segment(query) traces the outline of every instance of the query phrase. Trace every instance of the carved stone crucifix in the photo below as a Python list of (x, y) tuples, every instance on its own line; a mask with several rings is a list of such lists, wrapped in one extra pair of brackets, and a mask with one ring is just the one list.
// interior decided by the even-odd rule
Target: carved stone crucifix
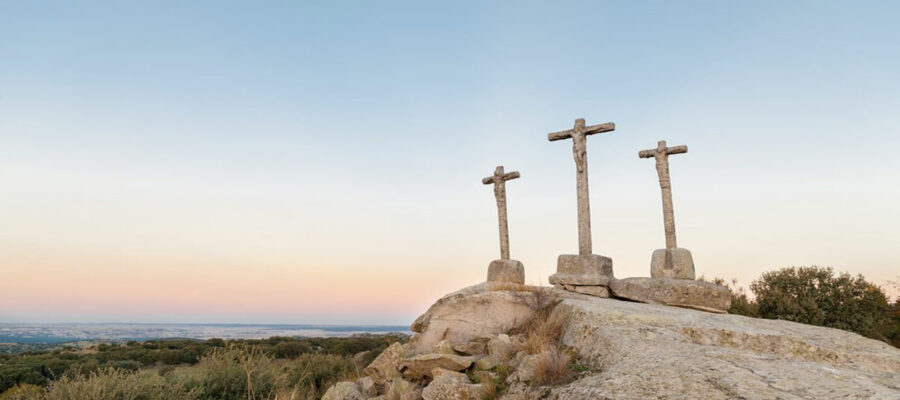
[(677, 249), (673, 205), (671, 191), (671, 184), (669, 170), (668, 155), (686, 153), (688, 150), (687, 146), (683, 146), (666, 147), (666, 141), (659, 141), (656, 149), (643, 150), (639, 152), (639, 158), (655, 158), (656, 164), (662, 195), (663, 210), (666, 241), (666, 249)]
[(548, 134), (548, 141), (554, 141), (572, 138), (573, 144), (573, 153), (575, 161), (577, 174), (578, 225), (579, 241), (579, 255), (585, 255), (592, 254), (590, 207), (588, 183), (586, 149), (586, 136), (594, 134), (608, 132), (615, 130), (615, 124), (611, 122), (589, 126), (585, 126), (585, 120), (580, 118), (575, 120), (574, 128)]
[(492, 176), (483, 178), (482, 183), (486, 185), (493, 184), (494, 192), (498, 209), (499, 228), (500, 236), (501, 260), (509, 260), (510, 256), (508, 232), (508, 225), (506, 201), (505, 181), (519, 178), (520, 174), (516, 171), (508, 173), (504, 173), (504, 166), (497, 166)]
[(695, 279), (695, 270), (691, 254), (689, 250), (677, 247), (671, 189), (671, 182), (669, 172), (668, 155), (686, 153), (688, 150), (687, 146), (666, 147), (666, 141), (659, 141), (657, 148), (639, 151), (639, 158), (655, 158), (662, 196), (666, 244), (666, 249), (658, 249), (653, 252), (651, 259), (651, 278)]

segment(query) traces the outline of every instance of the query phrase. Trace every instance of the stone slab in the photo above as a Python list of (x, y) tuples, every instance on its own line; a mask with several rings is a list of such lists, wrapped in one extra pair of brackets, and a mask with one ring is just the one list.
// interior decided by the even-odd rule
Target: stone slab
[(610, 293), (608, 287), (604, 286), (595, 286), (573, 285), (563, 285), (564, 289), (569, 291), (593, 296), (597, 297), (608, 298), (610, 297)]
[(695, 280), (695, 271), (691, 253), (689, 250), (682, 248), (676, 248), (672, 249), (658, 249), (653, 252), (651, 260), (651, 278), (657, 278), (688, 279)]
[(635, 277), (611, 281), (609, 288), (614, 297), (652, 304), (658, 304), (689, 308), (718, 313), (725, 313), (731, 305), (731, 293), (728, 288), (712, 283), (693, 280), (680, 279)]
[(489, 265), (487, 281), (494, 282), (508, 282), (520, 284), (524, 284), (524, 266), (520, 261), (508, 259), (493, 260)]

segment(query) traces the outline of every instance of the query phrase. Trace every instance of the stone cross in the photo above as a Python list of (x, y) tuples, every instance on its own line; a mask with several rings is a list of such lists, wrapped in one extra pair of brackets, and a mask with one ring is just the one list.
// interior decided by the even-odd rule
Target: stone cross
[(687, 146), (683, 146), (666, 147), (666, 141), (659, 141), (656, 149), (643, 150), (639, 152), (639, 158), (655, 158), (656, 164), (662, 195), (666, 243), (667, 249), (673, 249), (677, 248), (674, 217), (669, 170), (668, 156), (672, 154), (677, 154), (686, 153), (688, 150)]
[(587, 168), (586, 147), (586, 136), (615, 130), (615, 124), (611, 122), (589, 126), (585, 126), (585, 120), (581, 118), (575, 120), (574, 129), (556, 132), (548, 134), (548, 141), (554, 141), (572, 138), (573, 142), (573, 152), (577, 173), (578, 226), (579, 238), (579, 255), (585, 255), (592, 254), (592, 249), (590, 219), (590, 209)]
[(501, 255), (501, 260), (509, 260), (510, 256), (508, 232), (508, 227), (506, 199), (505, 181), (515, 179), (520, 177), (520, 173), (516, 171), (508, 173), (504, 173), (504, 166), (497, 166), (492, 176), (483, 178), (481, 183), (486, 184), (494, 184), (494, 192), (498, 209), (500, 239)]

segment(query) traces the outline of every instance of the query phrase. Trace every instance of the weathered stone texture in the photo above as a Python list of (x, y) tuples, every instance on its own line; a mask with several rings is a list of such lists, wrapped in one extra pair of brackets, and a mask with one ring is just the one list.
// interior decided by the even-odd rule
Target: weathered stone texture
[(612, 260), (610, 258), (593, 254), (586, 255), (559, 255), (557, 265), (557, 272), (549, 278), (551, 284), (594, 285), (607, 285), (610, 280), (613, 279)]
[(493, 260), (489, 265), (488, 272), (487, 281), (492, 282), (507, 282), (520, 284), (524, 284), (525, 280), (524, 267), (520, 261), (508, 259)]
[(604, 399), (744, 399), (748, 400), (783, 399), (900, 399), (900, 351), (884, 343), (844, 331), (783, 321), (758, 319), (734, 315), (712, 314), (693, 310), (604, 299), (565, 299), (556, 310), (568, 316), (562, 343), (579, 353), (580, 362), (590, 366), (592, 371), (577, 381), (554, 389), (548, 398), (573, 400)]
[(422, 392), (422, 396), (423, 400), (473, 400), (481, 397), (482, 384), (472, 384), (466, 375), (461, 373), (439, 368), (435, 368), (432, 372), (434, 379)]
[(366, 398), (360, 391), (356, 383), (352, 382), (339, 382), (333, 386), (323, 395), (322, 400), (365, 400)]
[(441, 368), (453, 371), (461, 371), (467, 369), (478, 358), (470, 356), (462, 356), (450, 354), (443, 354), (432, 353), (413, 356), (401, 361), (401, 368), (403, 375), (406, 379), (417, 380), (431, 376), (432, 371), (436, 368)]
[(486, 282), (450, 294), (440, 299), (412, 324), (411, 331), (420, 333), (411, 339), (410, 345), (418, 353), (430, 351), (435, 343), (445, 339), (455, 343), (471, 341), (480, 338), (490, 338), (516, 327), (528, 320), (534, 312), (532, 305), (536, 302), (535, 289), (522, 285), (499, 282)]
[(690, 308), (706, 311), (722, 313), (726, 312), (730, 306), (731, 298), (731, 293), (728, 288), (708, 282), (680, 279), (635, 277), (612, 281), (609, 287), (614, 297), (627, 299), (640, 302)]
[(689, 250), (682, 248), (676, 248), (672, 249), (658, 249), (653, 252), (651, 260), (651, 278), (657, 278), (688, 279), (695, 279), (695, 271), (692, 256)]

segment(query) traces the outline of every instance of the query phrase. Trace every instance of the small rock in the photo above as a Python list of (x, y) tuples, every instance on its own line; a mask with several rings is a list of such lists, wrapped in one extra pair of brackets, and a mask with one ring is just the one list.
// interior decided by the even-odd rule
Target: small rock
[(453, 371), (461, 371), (466, 369), (474, 363), (477, 357), (467, 356), (461, 356), (450, 354), (438, 354), (433, 353), (419, 355), (404, 359), (401, 363), (403, 376), (409, 379), (417, 380), (426, 377), (430, 377), (432, 372), (436, 368), (441, 368)]
[(395, 378), (390, 384), (387, 391), (388, 392), (384, 397), (394, 400), (419, 400), (421, 397), (422, 389), (417, 385), (401, 378)]
[(422, 398), (425, 400), (461, 400), (478, 399), (482, 388), (482, 384), (471, 384), (465, 374), (460, 373), (440, 368), (435, 368), (432, 372), (434, 379), (422, 392)]
[(449, 341), (445, 340), (441, 340), (433, 345), (432, 350), (433, 353), (442, 354), (454, 354), (454, 350), (452, 345)]
[(536, 363), (540, 360), (552, 357), (552, 352), (548, 350), (534, 355), (528, 355), (524, 356), (516, 369), (516, 376), (518, 381), (523, 382), (533, 382), (536, 376)]
[(494, 356), (489, 355), (478, 359), (475, 363), (476, 368), (483, 370), (490, 370), (501, 364), (501, 362), (497, 360)]
[(488, 353), (496, 359), (500, 361), (505, 361), (513, 357), (517, 350), (515, 344), (513, 344), (509, 336), (505, 334), (501, 334), (496, 337), (489, 340), (487, 344)]
[(356, 380), (356, 382), (359, 387), (361, 393), (368, 397), (372, 397), (378, 395), (378, 388), (376, 382), (370, 376), (365, 376)]
[(474, 372), (473, 374), (477, 383), (486, 383), (494, 380), (499, 376), (495, 372), (479, 370)]
[(352, 382), (339, 382), (333, 386), (323, 395), (322, 400), (363, 400), (367, 398), (360, 392), (356, 383)]
[(468, 341), (466, 342), (456, 343), (452, 345), (453, 350), (460, 353), (467, 355), (481, 355), (485, 353), (486, 346), (483, 342), (473, 341)]
[(399, 343), (394, 343), (386, 349), (371, 363), (364, 370), (365, 374), (373, 378), (375, 382), (381, 384), (394, 378), (400, 376), (400, 361), (404, 355), (403, 346)]

